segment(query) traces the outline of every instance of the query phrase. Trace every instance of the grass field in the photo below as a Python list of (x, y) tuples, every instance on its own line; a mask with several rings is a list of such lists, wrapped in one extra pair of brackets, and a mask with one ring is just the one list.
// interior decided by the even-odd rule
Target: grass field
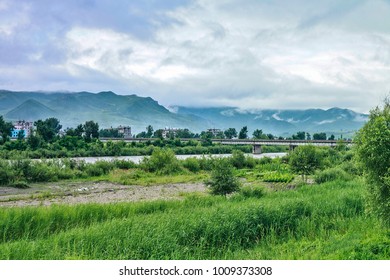
[(304, 185), (288, 191), (265, 191), (260, 196), (258, 192), (237, 193), (227, 197), (204, 194), (189, 194), (182, 200), (108, 204), (104, 205), (95, 204), (40, 207), (4, 208), (0, 213), (0, 259), (390, 259), (390, 233), (388, 229), (383, 228), (376, 218), (366, 215), (363, 196), (365, 188), (362, 180), (358, 178), (351, 180), (336, 180), (317, 185)]

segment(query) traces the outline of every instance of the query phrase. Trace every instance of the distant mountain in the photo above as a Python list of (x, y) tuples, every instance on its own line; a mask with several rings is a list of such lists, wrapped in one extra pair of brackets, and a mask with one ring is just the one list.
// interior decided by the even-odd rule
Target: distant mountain
[(33, 99), (28, 99), (18, 106), (12, 110), (7, 113), (4, 117), (7, 119), (20, 120), (25, 120), (32, 119), (36, 120), (39, 119), (44, 119), (49, 118), (55, 115), (55, 111), (49, 108), (37, 101)]
[(64, 128), (69, 127), (74, 127), (89, 120), (93, 120), (99, 123), (100, 128), (116, 127), (120, 125), (128, 125), (132, 127), (134, 132), (144, 131), (147, 125), (151, 124), (155, 129), (167, 127), (190, 127), (194, 130), (200, 130), (204, 129), (202, 119), (192, 116), (186, 116), (175, 114), (171, 112), (156, 101), (149, 97), (144, 98), (134, 95), (118, 95), (112, 92), (101, 92), (96, 94), (88, 92), (66, 93), (56, 92), (52, 93), (32, 92), (16, 92), (0, 90), (0, 114), (9, 120), (24, 120), (33, 121), (50, 117), (55, 117), (59, 119)]
[(323, 132), (346, 135), (351, 135), (363, 125), (368, 116), (347, 109), (333, 108), (326, 110), (319, 109), (297, 110), (243, 110), (232, 107), (204, 108), (193, 108), (176, 106), (168, 109), (149, 97), (141, 97), (134, 95), (118, 95), (110, 91), (97, 93), (83, 92), (72, 93), (56, 92), (52, 93), (34, 92), (16, 92), (0, 90), (0, 114), (8, 120), (24, 120), (33, 121), (50, 117), (55, 117), (59, 119), (64, 128), (69, 127), (75, 127), (79, 124), (89, 120), (97, 121), (101, 128), (115, 127), (121, 125), (130, 125), (135, 133), (145, 130), (146, 126), (150, 124), (156, 129), (167, 127), (184, 128), (197, 132), (211, 128), (219, 128), (224, 130), (230, 127), (234, 127), (238, 130), (247, 125), (250, 133), (256, 129), (261, 129), (266, 133), (285, 136), (301, 131), (312, 133), (317, 132)]
[(225, 129), (231, 127), (241, 129), (244, 125), (248, 125), (248, 130), (262, 129), (266, 133), (271, 133), (277, 135), (290, 135), (299, 131), (303, 131), (311, 133), (320, 132), (325, 132), (340, 135), (350, 136), (357, 130), (367, 121), (368, 115), (355, 112), (347, 109), (333, 108), (326, 110), (318, 109), (296, 110), (242, 110), (238, 108), (227, 107), (211, 108), (201, 108), (175, 107), (171, 109), (178, 114), (197, 116), (206, 119), (209, 127)]

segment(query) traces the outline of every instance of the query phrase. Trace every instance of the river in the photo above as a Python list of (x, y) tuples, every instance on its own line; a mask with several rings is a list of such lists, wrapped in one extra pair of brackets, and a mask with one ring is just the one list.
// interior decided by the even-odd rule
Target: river
[[(72, 159), (81, 161), (85, 161), (87, 163), (94, 163), (98, 161), (103, 161), (124, 160), (131, 161), (135, 163), (137, 163), (141, 162), (143, 158), (148, 156), (118, 156), (116, 157), (110, 156), (106, 157), (82, 157), (72, 158)], [(213, 157), (228, 157), (232, 155), (230, 154), (220, 154), (206, 155), (194, 154), (192, 155), (176, 155), (177, 158), (182, 160), (188, 158), (192, 157), (196, 158), (200, 158), (204, 156), (206, 157), (210, 156)], [(273, 158), (282, 157), (288, 154), (286, 153), (265, 153), (261, 154), (245, 154), (254, 158), (261, 158), (268, 157)]]

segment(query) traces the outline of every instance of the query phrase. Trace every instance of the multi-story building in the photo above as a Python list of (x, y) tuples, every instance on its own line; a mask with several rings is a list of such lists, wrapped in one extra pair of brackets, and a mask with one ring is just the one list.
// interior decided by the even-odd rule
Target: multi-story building
[(14, 128), (11, 133), (12, 133), (11, 136), (13, 138), (17, 138), (19, 134), (20, 131), (23, 131), (23, 135), (24, 137), (28, 137), (32, 132), (33, 126), (33, 122), (24, 121), (25, 120), (21, 121), (13, 122)]
[(179, 130), (178, 128), (164, 128), (166, 129), (162, 129), (161, 136), (162, 134), (162, 138), (166, 139), (167, 138), (175, 137), (176, 135)]
[(123, 135), (124, 138), (131, 138), (132, 136), (131, 131), (131, 127), (129, 126), (120, 126), (116, 129), (118, 129), (118, 133)]

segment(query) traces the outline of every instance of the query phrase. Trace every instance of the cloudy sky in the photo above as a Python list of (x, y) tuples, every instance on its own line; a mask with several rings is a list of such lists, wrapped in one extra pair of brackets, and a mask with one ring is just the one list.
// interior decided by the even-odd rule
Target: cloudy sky
[(390, 90), (390, 0), (207, 0), (60, 0), (0, 0), (0, 89), (18, 90), (67, 91), (90, 91), (95, 92), (111, 90), (119, 94), (135, 94), (152, 97), (164, 105), (207, 106), (237, 106), (243, 108), (318, 108), (343, 107), (365, 112), (380, 103)]

